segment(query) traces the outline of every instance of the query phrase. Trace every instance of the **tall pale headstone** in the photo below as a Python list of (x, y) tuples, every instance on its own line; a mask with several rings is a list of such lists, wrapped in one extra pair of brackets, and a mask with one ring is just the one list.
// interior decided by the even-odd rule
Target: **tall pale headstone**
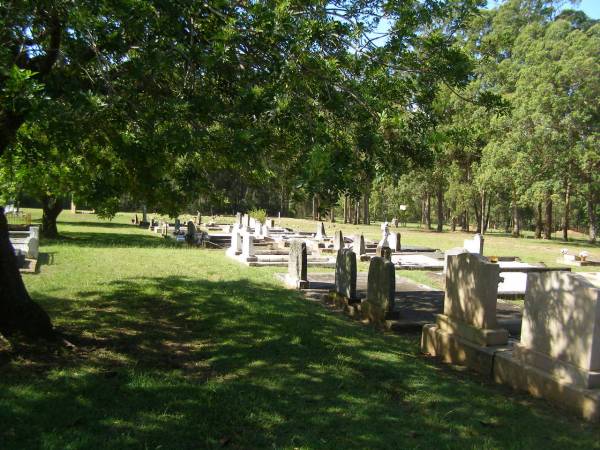
[(367, 286), (367, 296), (366, 300), (362, 305), (362, 310), (366, 317), (372, 322), (379, 325), (385, 325), (385, 321), (395, 317), (394, 311), (395, 283), (395, 269), (393, 263), (377, 256), (372, 258), (369, 266)]
[(355, 235), (353, 239), (353, 241), (352, 248), (355, 254), (359, 256), (362, 255), (366, 254), (366, 249), (364, 237), (361, 233), (360, 235)]
[(239, 212), (237, 212), (236, 215), (235, 224), (239, 225), (240, 227), (242, 224), (242, 214)]
[(498, 285), (500, 278), (498, 265), (489, 262), (480, 255), (471, 253), (461, 253), (456, 255), (449, 255), (446, 275), (445, 288), (444, 313), (438, 315), (437, 324), (442, 330), (459, 336), (481, 346), (502, 345), (508, 342), (508, 331), (499, 327), (496, 316)]
[(400, 233), (392, 232), (391, 232), (388, 237), (388, 242), (389, 246), (393, 253), (394, 252), (401, 251), (401, 237)]
[(254, 241), (255, 237), (248, 233), (243, 234), (242, 249), (242, 257), (248, 262), (253, 262), (258, 260), (255, 254)]
[(321, 240), (322, 240), (327, 237), (325, 230), (325, 227), (323, 222), (319, 222), (319, 223), (317, 226), (317, 231), (315, 237), (316, 239)]
[(350, 249), (341, 249), (337, 252), (335, 275), (335, 292), (352, 302), (357, 300), (356, 290), (357, 268), (357, 255)]
[(337, 230), (335, 233), (334, 242), (334, 249), (337, 250), (344, 248), (344, 240), (343, 235), (341, 230)]
[(297, 289), (303, 289), (308, 288), (309, 285), (307, 273), (307, 252), (306, 243), (301, 240), (292, 240), (290, 244), (288, 264), (288, 272), (285, 278), (286, 284)]
[(576, 273), (552, 271), (528, 274), (520, 343), (514, 346), (514, 358), (534, 367), (561, 381), (589, 389), (600, 388), (600, 278), (597, 284), (593, 284), (590, 279)]
[(476, 254), (483, 255), (484, 238), (478, 233), (471, 239), (464, 240), (463, 245), (468, 252)]
[(242, 250), (242, 237), (241, 230), (237, 224), (233, 226), (231, 234), (231, 241), (229, 249), (227, 251), (229, 255), (233, 256), (241, 254)]

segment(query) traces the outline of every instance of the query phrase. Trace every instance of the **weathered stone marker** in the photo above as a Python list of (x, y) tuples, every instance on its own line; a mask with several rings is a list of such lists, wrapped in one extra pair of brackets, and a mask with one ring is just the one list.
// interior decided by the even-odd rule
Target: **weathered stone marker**
[(498, 284), (500, 280), (498, 265), (489, 262), (480, 255), (466, 252), (448, 256), (445, 286), (444, 313), (437, 316), (436, 324), (428, 324), (423, 327), (421, 346), (421, 350), (434, 356), (440, 356), (444, 361), (467, 366), (481, 373), (490, 375), (492, 371), (495, 351), (508, 343), (509, 332), (498, 325), (496, 315)]
[(306, 242), (299, 240), (292, 240), (290, 246), (288, 264), (288, 273), (286, 274), (285, 281), (287, 285), (299, 289), (305, 289), (309, 287), (309, 284), (307, 274), (307, 255)]
[(227, 252), (230, 256), (235, 256), (241, 254), (242, 250), (242, 235), (239, 227), (236, 223), (232, 228), (231, 237), (231, 241), (230, 246)]
[(392, 232), (391, 232), (387, 238), (390, 249), (391, 248), (392, 252), (396, 252), (401, 250), (401, 237), (400, 233)]
[(587, 420), (600, 421), (600, 276), (562, 272), (529, 273), (528, 276), (520, 342), (514, 345), (512, 352), (497, 352), (494, 362), (493, 376), (496, 381), (547, 399), (572, 410)]
[(337, 294), (347, 299), (349, 303), (354, 303), (358, 301), (356, 293), (357, 267), (357, 258), (355, 253), (350, 249), (341, 249), (337, 252), (335, 275), (335, 290)]
[(359, 256), (367, 254), (366, 253), (366, 249), (364, 237), (361, 233), (360, 235), (355, 235), (353, 239), (353, 242), (352, 247), (355, 254)]
[(254, 236), (248, 233), (243, 234), (242, 251), (242, 256), (246, 262), (254, 262), (258, 260), (255, 254), (254, 241)]
[(242, 223), (243, 227), (248, 228), (250, 227), (250, 219), (251, 219), (249, 215), (248, 214), (244, 214), (244, 215), (242, 218)]
[(378, 245), (376, 249), (376, 256), (384, 259), (387, 261), (391, 261), (392, 252), (391, 247)]
[(327, 237), (325, 230), (325, 227), (323, 222), (319, 222), (319, 223), (317, 226), (317, 231), (315, 237), (316, 239), (321, 240), (322, 240)]
[(235, 224), (239, 225), (240, 227), (242, 224), (242, 214), (239, 212), (237, 212), (236, 215)]
[(191, 220), (187, 222), (187, 228), (186, 232), (185, 239), (188, 244), (193, 244), (196, 242), (195, 237), (196, 233), (196, 229), (194, 224)]
[(375, 324), (382, 326), (386, 326), (386, 322), (397, 317), (393, 310), (395, 293), (395, 269), (393, 263), (376, 256), (372, 258), (369, 266), (367, 286), (367, 296), (366, 300), (362, 305), (362, 310), (365, 317)]
[(341, 230), (337, 230), (335, 233), (334, 242), (334, 249), (337, 250), (344, 248), (344, 240), (343, 235)]

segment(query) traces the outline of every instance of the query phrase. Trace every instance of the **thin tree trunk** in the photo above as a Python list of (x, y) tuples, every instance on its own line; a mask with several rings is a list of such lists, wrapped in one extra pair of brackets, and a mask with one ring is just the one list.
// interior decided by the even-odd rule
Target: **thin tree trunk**
[(330, 220), (333, 224), (335, 221), (335, 209), (333, 205), (330, 210)]
[(432, 230), (431, 219), (431, 195), (428, 191), (426, 194), (425, 215), (425, 223), (428, 230)]
[(537, 209), (536, 225), (535, 232), (535, 237), (536, 239), (540, 239), (542, 235), (543, 222), (542, 217), (542, 202), (538, 202)]
[(443, 186), (440, 184), (437, 189), (436, 195), (437, 199), (437, 225), (436, 232), (443, 232), (444, 214), (444, 206), (443, 201), (444, 195)]
[(316, 194), (313, 194), (312, 201), (312, 216), (313, 220), (315, 220), (317, 219), (316, 208)]
[(553, 223), (553, 218), (552, 211), (553, 203), (551, 198), (549, 194), (548, 195), (545, 202), (545, 220), (544, 235), (544, 239), (548, 240), (552, 239)]
[(512, 206), (512, 222), (513, 220), (512, 235), (514, 237), (519, 237), (520, 235), (520, 225), (519, 212), (516, 200), (514, 200)]
[(483, 190), (481, 196), (481, 205), (480, 218), (479, 216), (480, 222), (478, 226), (479, 230), (480, 233), (484, 234), (486, 230), (485, 224), (485, 220), (486, 200), (487, 199), (485, 190)]
[(38, 304), (32, 301), (25, 287), (18, 268), (14, 250), (9, 238), (8, 225), (3, 208), (0, 208), (0, 333), (8, 337), (18, 331), (28, 336), (50, 338), (54, 335), (52, 324), (48, 315)]
[(49, 238), (55, 238), (58, 236), (57, 225), (57, 218), (63, 209), (59, 201), (53, 197), (45, 196), (42, 200), (43, 209), (42, 224), (41, 232), (44, 237)]
[(370, 223), (369, 205), (370, 195), (370, 182), (368, 186), (368, 187), (363, 196), (363, 222), (365, 225), (369, 225)]
[(490, 220), (491, 204), (491, 196), (488, 196), (487, 203), (487, 211), (485, 216), (485, 220), (483, 226), (483, 233), (486, 233), (488, 229)]
[(344, 207), (343, 211), (344, 217), (344, 224), (347, 224), (349, 220), (348, 219), (348, 215), (349, 209), (348, 207), (349, 199), (347, 195), (345, 195), (344, 198)]
[(566, 184), (565, 197), (565, 202), (563, 222), (563, 240), (568, 242), (568, 232), (570, 224), (569, 221), (570, 209), (571, 189), (571, 185), (568, 181)]
[(475, 212), (476, 224), (476, 233), (481, 233), (481, 222), (482, 222), (481, 218), (482, 214), (480, 214), (479, 206), (478, 202), (474, 199), (473, 204)]
[(589, 183), (588, 188), (588, 192), (586, 201), (588, 220), (588, 238), (590, 243), (595, 243), (597, 239), (597, 219), (595, 210), (596, 206), (595, 198), (591, 183)]

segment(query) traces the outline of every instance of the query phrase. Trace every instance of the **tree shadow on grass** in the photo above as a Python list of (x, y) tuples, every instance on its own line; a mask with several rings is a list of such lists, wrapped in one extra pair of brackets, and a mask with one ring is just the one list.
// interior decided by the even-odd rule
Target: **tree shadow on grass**
[(169, 238), (164, 238), (150, 234), (141, 234), (133, 233), (131, 234), (110, 232), (112, 233), (94, 232), (69, 232), (61, 232), (61, 237), (51, 240), (47, 239), (42, 243), (47, 244), (51, 243), (72, 245), (82, 247), (104, 248), (111, 247), (126, 247), (149, 248), (168, 248), (185, 247), (185, 244), (181, 243)]
[(49, 296), (38, 299), (56, 319), (65, 334), (78, 346), (73, 352), (56, 352), (53, 358), (36, 367), (36, 359), (20, 353), (0, 370), (0, 421), (6, 431), (0, 431), (6, 448), (127, 448), (271, 448), (275, 447), (334, 448), (453, 448), (477, 447), (484, 441), (491, 447), (585, 447), (598, 438), (598, 432), (581, 426), (574, 434), (572, 422), (556, 419), (541, 409), (505, 399), (506, 390), (481, 384), (477, 378), (459, 378), (417, 356), (414, 336), (388, 336), (331, 313), (319, 305), (302, 301), (297, 293), (249, 280), (217, 281), (171, 276), (126, 279), (112, 282), (108, 291), (81, 290), (77, 303)]

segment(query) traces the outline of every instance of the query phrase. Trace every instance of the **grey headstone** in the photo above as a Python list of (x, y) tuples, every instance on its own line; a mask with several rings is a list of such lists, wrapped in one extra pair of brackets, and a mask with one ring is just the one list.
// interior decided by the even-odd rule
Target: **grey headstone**
[(356, 255), (351, 249), (340, 249), (337, 254), (335, 274), (335, 289), (338, 294), (348, 299), (352, 300), (356, 299), (357, 260)]
[(191, 244), (195, 242), (196, 228), (193, 222), (191, 220), (187, 222), (187, 229), (185, 237), (186, 241)]
[(299, 240), (292, 240), (290, 244), (288, 264), (288, 272), (287, 276), (288, 284), (294, 285), (299, 288), (307, 287), (308, 283), (307, 270), (307, 255), (306, 242)]
[(366, 304), (364, 310), (369, 320), (378, 324), (383, 324), (386, 319), (393, 316), (393, 312), (395, 292), (395, 269), (393, 263), (376, 256), (371, 259), (368, 275)]
[(387, 261), (391, 261), (392, 252), (391, 247), (378, 245), (376, 249), (376, 256), (384, 259)]
[(242, 224), (242, 214), (239, 212), (237, 212), (236, 215), (235, 223), (241, 226)]
[(343, 234), (341, 230), (337, 230), (335, 233), (334, 242), (334, 249), (337, 250), (344, 248), (344, 241)]

